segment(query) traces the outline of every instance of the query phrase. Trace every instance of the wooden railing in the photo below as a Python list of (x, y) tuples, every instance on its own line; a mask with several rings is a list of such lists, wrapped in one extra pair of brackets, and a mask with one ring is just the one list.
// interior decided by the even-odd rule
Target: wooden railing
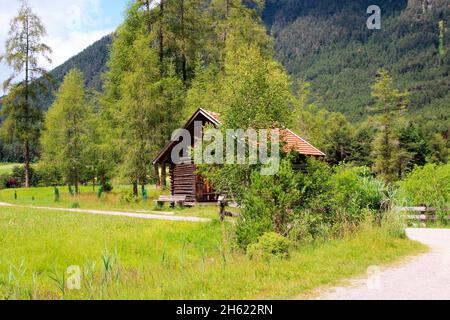
[[(450, 212), (450, 208), (442, 209), (438, 209), (430, 207), (422, 206), (418, 207), (400, 207), (396, 208), (398, 212), (413, 213), (405, 216), (409, 220), (430, 221), (434, 221), (438, 219), (436, 214), (438, 211), (441, 212)], [(450, 221), (450, 215), (446, 217), (443, 218)]]

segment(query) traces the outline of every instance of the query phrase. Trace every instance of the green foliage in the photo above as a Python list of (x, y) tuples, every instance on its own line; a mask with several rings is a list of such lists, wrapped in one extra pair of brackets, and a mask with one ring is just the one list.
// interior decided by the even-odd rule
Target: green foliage
[(443, 138), (441, 134), (437, 133), (435, 133), (430, 138), (428, 146), (430, 150), (430, 155), (429, 153), (428, 161), (432, 163), (447, 163), (449, 159), (450, 149), (448, 146), (448, 141), (447, 141)]
[(250, 259), (259, 259), (270, 260), (271, 258), (286, 259), (289, 257), (289, 249), (292, 243), (287, 239), (279, 234), (274, 232), (265, 233), (257, 239), (257, 242), (253, 243), (248, 246), (246, 251), (247, 255)]
[(333, 211), (339, 214), (341, 212), (345, 215), (344, 219), (350, 222), (361, 222), (364, 218), (364, 209), (368, 209), (371, 212), (377, 212), (382, 210), (388, 208), (389, 204), (387, 197), (388, 190), (384, 183), (372, 177), (368, 168), (364, 168), (352, 167), (343, 165), (336, 168), (334, 173), (330, 180), (331, 189), (330, 198), (330, 203)]
[[(30, 173), (31, 149), (37, 144), (40, 133), (42, 117), (42, 112), (36, 102), (36, 97), (39, 90), (45, 90), (47, 84), (38, 78), (42, 77), (49, 81), (49, 76), (45, 70), (39, 66), (40, 58), (44, 59), (48, 62), (52, 62), (49, 57), (51, 50), (46, 44), (42, 43), (42, 39), (46, 34), (46, 30), (39, 17), (32, 12), (31, 8), (26, 1), (22, 1), (18, 15), (11, 20), (9, 33), (6, 43), (6, 53), (0, 57), (0, 63), (3, 59), (14, 72), (3, 84), (5, 90), (9, 90), (8, 95), (3, 101), (4, 105), (1, 110), (5, 118), (2, 128), (7, 136), (22, 143), (24, 152), (25, 188), (30, 186)], [(15, 83), (13, 81), (19, 77), (24, 77)]]
[(298, 180), (297, 175), (292, 168), (289, 160), (286, 159), (281, 162), (279, 172), (274, 176), (263, 176), (257, 171), (253, 171), (250, 186), (244, 197), (241, 217), (238, 223), (236, 231), (236, 240), (238, 245), (242, 248), (246, 247), (264, 233), (270, 231), (274, 231), (280, 234), (288, 234), (288, 224), (294, 217), (294, 211), (300, 199), (301, 192), (298, 189)]
[(381, 178), (387, 182), (391, 182), (396, 180), (398, 176), (401, 176), (404, 170), (405, 162), (409, 163), (409, 156), (406, 152), (405, 156), (401, 151), (396, 133), (394, 131), (394, 127), (400, 113), (405, 109), (408, 104), (407, 98), (408, 94), (395, 89), (393, 83), (393, 79), (385, 69), (379, 70), (377, 79), (372, 87), (372, 96), (377, 101), (373, 111), (380, 114), (380, 130), (377, 135), (373, 146), (374, 164), (373, 169)]
[[(88, 141), (86, 127), (93, 112), (92, 107), (87, 103), (84, 87), (84, 81), (81, 72), (77, 70), (72, 70), (67, 75), (57, 94), (57, 99), (48, 112), (46, 116), (45, 125), (46, 129), (42, 135), (43, 161), (49, 170), (61, 172), (66, 182), (70, 185), (74, 185), (77, 191), (87, 165), (85, 151), (88, 145), (94, 141)], [(53, 166), (53, 170), (49, 168)]]
[(252, 46), (242, 46), (228, 56), (225, 65), (225, 75), (223, 83), (222, 99), (223, 99), (221, 110), (223, 109), (225, 125), (229, 128), (271, 128), (274, 124), (281, 127), (289, 124), (291, 120), (290, 116), (292, 109), (290, 105), (292, 97), (290, 92), (289, 81), (287, 75), (281, 67), (273, 60), (265, 58), (258, 47)]
[(440, 165), (434, 164), (428, 164), (423, 167), (415, 167), (413, 171), (402, 181), (398, 182), (399, 188), (399, 197), (401, 204), (405, 204), (411, 206), (426, 205), (430, 207), (434, 207), (439, 209), (450, 208), (450, 164), (444, 164)]

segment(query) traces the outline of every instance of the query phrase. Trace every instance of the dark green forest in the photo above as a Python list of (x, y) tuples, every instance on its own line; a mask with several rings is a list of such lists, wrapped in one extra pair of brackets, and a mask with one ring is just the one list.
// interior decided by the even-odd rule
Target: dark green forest
[[(422, 1), (377, 1), (382, 11), (382, 30), (369, 30), (365, 23), (368, 16), (364, 14), (366, 9), (373, 1), (362, 0), (354, 1), (306, 1), (284, 0), (269, 2), (265, 14), (265, 20), (275, 40), (275, 49), (278, 60), (282, 62), (290, 74), (311, 82), (312, 93), (327, 109), (344, 113), (348, 118), (354, 121), (364, 119), (367, 115), (367, 109), (373, 102), (370, 96), (370, 84), (379, 68), (384, 67), (391, 73), (400, 88), (409, 92), (411, 101), (408, 111), (416, 119), (423, 121), (433, 121), (433, 126), (439, 126), (444, 131), (448, 128), (450, 79), (448, 78), (450, 62), (449, 48), (450, 36), (446, 19), (450, 16), (449, 1), (429, 1), (425, 7)], [(439, 22), (444, 21), (444, 29), (440, 31)]]

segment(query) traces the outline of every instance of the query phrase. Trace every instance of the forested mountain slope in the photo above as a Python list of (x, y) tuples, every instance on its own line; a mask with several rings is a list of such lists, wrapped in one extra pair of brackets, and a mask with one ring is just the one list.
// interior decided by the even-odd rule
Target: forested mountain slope
[[(340, 111), (352, 120), (360, 120), (367, 115), (367, 106), (371, 106), (370, 86), (374, 79), (378, 68), (383, 67), (391, 72), (398, 86), (409, 91), (411, 95), (409, 111), (413, 116), (433, 120), (433, 125), (448, 126), (450, 96), (449, 93), (450, 81), (448, 76), (450, 63), (450, 36), (446, 19), (450, 16), (449, 0), (386, 0), (377, 2), (382, 11), (382, 30), (369, 30), (366, 26), (366, 21), (369, 16), (365, 11), (374, 2), (369, 0), (341, 1), (323, 0), (319, 1), (301, 0), (268, 0), (264, 18), (274, 37), (277, 57), (293, 76), (311, 81), (311, 90), (325, 108), (335, 111)], [(445, 22), (443, 29), (438, 25), (441, 21)]]
[(48, 108), (54, 100), (54, 94), (59, 87), (63, 80), (65, 75), (73, 68), (76, 68), (83, 72), (85, 79), (85, 83), (88, 88), (92, 88), (100, 91), (102, 87), (102, 74), (106, 71), (107, 67), (106, 65), (109, 57), (109, 47), (112, 40), (110, 34), (97, 41), (59, 66), (54, 69), (50, 72), (54, 81), (50, 92), (43, 92), (39, 98), (39, 103), (45, 111)]
[(93, 44), (61, 65), (52, 70), (51, 74), (54, 80), (53, 88), (52, 92), (43, 94), (40, 99), (43, 109), (47, 110), (53, 101), (54, 99), (54, 92), (58, 89), (64, 78), (64, 77), (71, 69), (76, 68), (83, 72), (85, 79), (86, 88), (92, 88), (98, 90), (102, 90), (102, 75), (107, 69), (106, 65), (109, 57), (109, 47), (111, 43), (111, 37), (109, 34)]

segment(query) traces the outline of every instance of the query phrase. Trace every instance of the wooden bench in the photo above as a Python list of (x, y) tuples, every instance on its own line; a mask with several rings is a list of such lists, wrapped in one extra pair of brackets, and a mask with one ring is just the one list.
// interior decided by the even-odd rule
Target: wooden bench
[(171, 203), (169, 204), (173, 207), (176, 205), (184, 206), (186, 202), (186, 196), (159, 196), (161, 197), (157, 200), (154, 201), (161, 207), (166, 203)]

